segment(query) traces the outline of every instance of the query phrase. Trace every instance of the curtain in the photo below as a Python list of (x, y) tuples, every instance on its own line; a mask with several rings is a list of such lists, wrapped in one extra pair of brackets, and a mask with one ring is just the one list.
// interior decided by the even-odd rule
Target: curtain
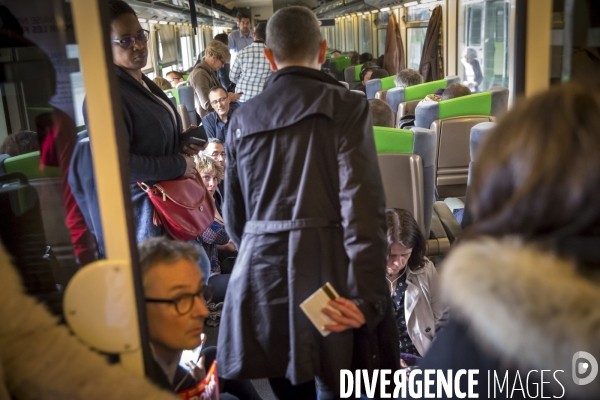
[(161, 25), (160, 27), (159, 34), (161, 43), (162, 53), (162, 57), (161, 62), (162, 66), (178, 62), (177, 61), (177, 48), (175, 28), (173, 25)]

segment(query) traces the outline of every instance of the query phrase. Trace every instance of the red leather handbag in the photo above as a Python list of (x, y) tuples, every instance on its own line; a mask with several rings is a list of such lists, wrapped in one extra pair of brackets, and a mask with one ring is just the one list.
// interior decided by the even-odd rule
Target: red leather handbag
[(153, 221), (155, 225), (162, 225), (167, 232), (173, 239), (181, 241), (190, 241), (195, 239), (205, 232), (214, 220), (215, 208), (214, 201), (197, 173), (193, 179), (182, 177), (174, 180), (162, 181), (150, 187), (142, 182), (138, 182), (139, 186), (147, 193), (154, 207)]

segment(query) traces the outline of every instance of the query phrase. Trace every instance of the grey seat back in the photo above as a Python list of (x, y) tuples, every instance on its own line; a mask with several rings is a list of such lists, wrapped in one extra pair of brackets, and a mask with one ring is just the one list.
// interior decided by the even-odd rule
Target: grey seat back
[[(470, 187), (476, 160), (477, 151), (480, 145), (489, 134), (489, 133), (497, 124), (493, 122), (483, 122), (472, 127), (470, 133), (470, 161), (469, 165), (467, 186)], [(465, 208), (461, 225), (464, 229), (465, 228), (472, 224), (472, 216), (470, 212), (469, 191), (467, 190), (465, 202)]]
[(348, 82), (342, 81), (337, 81), (348, 89), (350, 89), (350, 86)]
[(179, 97), (180, 104), (184, 105), (187, 110), (190, 124), (194, 124), (197, 125), (198, 123), (195, 110), (194, 95), (194, 88), (190, 86), (181, 86), (177, 88)]
[(475, 94), (441, 102), (428, 102), (419, 104), (415, 111), (415, 126), (431, 128), (436, 134), (437, 140), (435, 176), (435, 183), (440, 198), (451, 197), (463, 197), (466, 193), (469, 164), (471, 160), (470, 149), (470, 133), (472, 127), (483, 122), (492, 122), (506, 111), (508, 99), (508, 89), (496, 87), (485, 93)]
[(384, 187), (387, 208), (400, 208), (409, 211), (413, 216), (421, 229), (423, 234), (427, 237), (429, 233), (426, 229), (425, 225), (424, 210), (424, 182), (422, 161), (420, 156), (415, 154), (378, 154), (378, 160)]
[(480, 123), (493, 121), (495, 117), (487, 116), (467, 116), (465, 117), (457, 117), (440, 120), (435, 121), (431, 126), (438, 139), (436, 155), (436, 175), (435, 184), (438, 190), (438, 193), (441, 198), (450, 197), (460, 197), (465, 196), (467, 184), (470, 159), (470, 132), (472, 127)]

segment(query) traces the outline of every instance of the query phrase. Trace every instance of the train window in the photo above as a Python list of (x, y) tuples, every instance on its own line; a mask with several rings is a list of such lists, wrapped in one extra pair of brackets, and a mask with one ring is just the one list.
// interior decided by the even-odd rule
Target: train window
[(182, 54), (182, 66), (184, 71), (192, 67), (194, 62), (194, 58), (192, 44), (192, 38), (190, 34), (190, 28), (186, 26), (182, 26), (179, 31), (180, 33), (180, 42)]
[(438, 5), (444, 6), (445, 1), (437, 1), (435, 2), (430, 2), (426, 4), (421, 5), (417, 5), (407, 8), (407, 15), (406, 22), (419, 21), (428, 21), (431, 17), (431, 13), (433, 9)]
[(361, 52), (373, 53), (372, 44), (372, 31), (371, 18), (371, 14), (368, 14), (358, 18), (359, 22), (361, 42)]
[(510, 2), (515, 0), (496, 0), (492, 1), (476, 0), (464, 0), (459, 2), (459, 30), (458, 44), (459, 71), (464, 83), (468, 85), (473, 92), (485, 91), (494, 86), (501, 86), (508, 87), (509, 83), (508, 68), (509, 36), (508, 23)]
[(352, 51), (352, 50), (356, 51), (355, 49), (354, 36), (353, 17), (350, 17), (345, 19), (345, 24), (346, 28), (345, 33), (346, 39), (346, 43), (348, 51)]
[(467, 12), (468, 14), (466, 28), (467, 42), (468, 46), (481, 46), (482, 24), (482, 5), (478, 4), (467, 7)]
[(407, 68), (410, 68), (418, 70), (419, 68), (422, 55), (423, 46), (427, 29), (426, 25), (425, 27), (412, 27), (407, 29)]

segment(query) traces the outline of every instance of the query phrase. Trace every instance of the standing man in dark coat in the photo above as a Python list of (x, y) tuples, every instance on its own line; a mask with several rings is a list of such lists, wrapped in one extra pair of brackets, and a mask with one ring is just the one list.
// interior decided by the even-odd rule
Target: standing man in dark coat
[[(277, 11), (268, 22), (266, 55), (275, 73), (266, 82), (264, 91), (233, 113), (227, 137), (226, 195), (224, 210), (227, 230), (239, 252), (222, 313), (218, 357), (219, 375), (228, 378), (268, 378), (276, 395), (285, 399), (316, 399), (314, 377), (334, 391), (339, 391), (340, 369), (399, 368), (398, 338), (385, 279), (386, 253), (384, 195), (373, 138), (372, 123), (366, 99), (349, 91), (319, 69), (325, 59), (326, 41), (322, 40), (317, 19), (308, 8), (292, 6)], [(343, 314), (326, 313), (336, 322), (323, 328), (332, 332), (324, 338), (298, 306), (326, 282), (330, 282), (342, 298), (330, 303)]]

